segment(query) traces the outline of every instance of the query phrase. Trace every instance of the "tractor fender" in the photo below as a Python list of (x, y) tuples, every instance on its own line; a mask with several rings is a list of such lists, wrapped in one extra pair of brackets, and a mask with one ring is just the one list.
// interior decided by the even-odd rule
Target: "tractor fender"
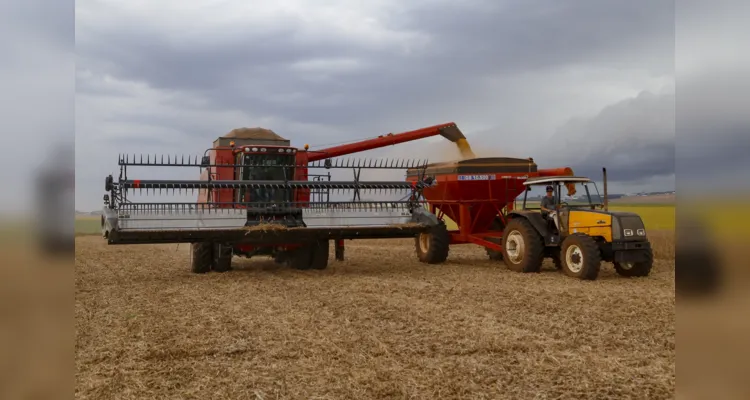
[(542, 237), (547, 238), (551, 235), (551, 233), (547, 224), (547, 223), (539, 212), (527, 211), (511, 211), (507, 217), (513, 219), (518, 218), (522, 218), (527, 220)]

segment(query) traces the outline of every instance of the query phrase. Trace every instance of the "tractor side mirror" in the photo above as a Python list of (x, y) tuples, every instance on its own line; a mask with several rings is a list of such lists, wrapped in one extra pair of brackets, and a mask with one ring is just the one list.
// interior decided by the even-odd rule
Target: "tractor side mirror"
[(532, 187), (531, 186), (527, 186), (526, 189), (527, 193), (528, 192), (532, 191)]
[(203, 156), (201, 162), (201, 168), (205, 168), (209, 166), (210, 164), (210, 157), (208, 156)]

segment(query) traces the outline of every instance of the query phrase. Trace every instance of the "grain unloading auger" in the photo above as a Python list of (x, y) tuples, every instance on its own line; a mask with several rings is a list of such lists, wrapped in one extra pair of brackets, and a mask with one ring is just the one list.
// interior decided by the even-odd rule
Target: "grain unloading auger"
[[(191, 243), (192, 271), (198, 273), (230, 270), (232, 256), (268, 255), (299, 269), (323, 269), (328, 265), (329, 242), (334, 239), (337, 259), (343, 259), (343, 239), (414, 237), (438, 225), (439, 221), (425, 206), (422, 194), (425, 182), (389, 181), (362, 181), (359, 176), (363, 169), (424, 169), (428, 161), (396, 160), (342, 160), (335, 157), (437, 135), (444, 136), (466, 151), (465, 138), (455, 124), (449, 123), (402, 133), (383, 135), (372, 139), (316, 151), (291, 147), (289, 141), (264, 128), (238, 129), (218, 138), (202, 157), (160, 157), (145, 155), (123, 155), (119, 156), (120, 175), (116, 181), (112, 175), (106, 177), (102, 231), (109, 244)], [(162, 167), (201, 168), (200, 180), (135, 179), (128, 176), (128, 167)], [(184, 196), (198, 193), (198, 201), (134, 201), (139, 195), (164, 196)], [(355, 173), (352, 180), (331, 180), (331, 173), (309, 173), (319, 170), (349, 169)], [(386, 195), (397, 199), (361, 201), (362, 195)]]

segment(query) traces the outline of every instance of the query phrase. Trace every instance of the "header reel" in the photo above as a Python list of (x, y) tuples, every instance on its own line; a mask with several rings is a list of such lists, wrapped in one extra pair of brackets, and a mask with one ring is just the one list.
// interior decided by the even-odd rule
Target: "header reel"
[[(426, 210), (422, 190), (425, 184), (400, 181), (364, 181), (359, 178), (363, 169), (424, 169), (428, 162), (412, 160), (322, 160), (311, 163), (296, 163), (277, 164), (272, 153), (266, 158), (259, 158), (254, 162), (210, 164), (210, 159), (194, 157), (119, 156), (120, 174), (117, 180), (111, 175), (105, 179), (105, 204), (101, 230), (110, 244), (201, 242), (210, 241), (263, 244), (294, 243), (301, 241), (326, 239), (411, 237), (439, 223), (437, 218)], [(128, 167), (197, 167), (205, 174), (202, 180), (131, 179), (128, 175)], [(312, 174), (309, 170), (351, 169), (354, 175), (352, 180), (332, 180), (331, 172)], [(220, 168), (231, 169), (234, 179), (216, 179)], [(148, 196), (154, 196), (154, 201), (133, 201)], [(189, 201), (197, 193), (202, 194), (199, 201)]]

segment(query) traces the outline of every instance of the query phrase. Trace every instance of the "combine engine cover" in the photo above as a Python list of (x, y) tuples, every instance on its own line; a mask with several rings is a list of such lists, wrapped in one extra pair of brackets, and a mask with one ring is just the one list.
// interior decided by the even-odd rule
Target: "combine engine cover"
[[(438, 223), (438, 218), (426, 210), (422, 192), (424, 182), (384, 181), (362, 181), (359, 176), (362, 169), (399, 169), (424, 170), (426, 163), (410, 161), (366, 161), (325, 159), (311, 163), (284, 163), (278, 160), (300, 160), (300, 157), (253, 158), (231, 149), (221, 149), (232, 153), (236, 163), (209, 164), (215, 159), (206, 156), (189, 158), (119, 155), (120, 174), (116, 181), (111, 175), (106, 178), (102, 227), (102, 234), (111, 244), (181, 243), (213, 242), (256, 245), (289, 245), (324, 239), (382, 238), (409, 237), (428, 231)], [(185, 180), (137, 179), (128, 176), (128, 167), (181, 167), (204, 171), (203, 180)], [(307, 174), (313, 169), (355, 171), (353, 180), (331, 180), (331, 174)], [(215, 179), (217, 169), (232, 170), (235, 179)], [(205, 191), (201, 201), (190, 201), (200, 191)], [(159, 201), (135, 201), (149, 196)], [(183, 195), (185, 202), (174, 197)], [(284, 153), (286, 149), (277, 148), (279, 153)], [(165, 196), (173, 201), (162, 201)]]

